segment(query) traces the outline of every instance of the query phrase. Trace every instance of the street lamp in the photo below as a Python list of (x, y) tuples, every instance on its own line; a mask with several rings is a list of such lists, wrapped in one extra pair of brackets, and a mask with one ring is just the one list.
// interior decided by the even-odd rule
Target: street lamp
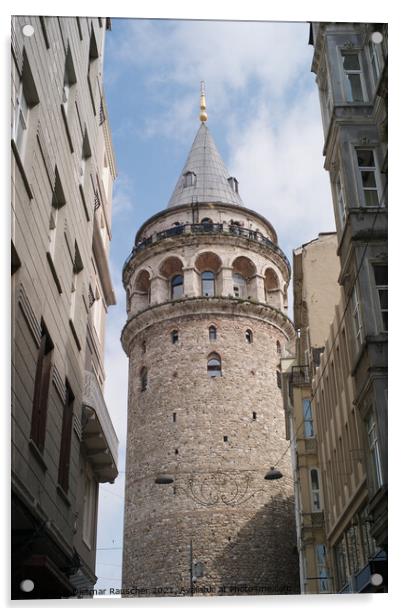
[(266, 480), (275, 480), (279, 479), (283, 477), (282, 472), (275, 468), (276, 467), (271, 467), (270, 471), (268, 472), (267, 473), (264, 478)]

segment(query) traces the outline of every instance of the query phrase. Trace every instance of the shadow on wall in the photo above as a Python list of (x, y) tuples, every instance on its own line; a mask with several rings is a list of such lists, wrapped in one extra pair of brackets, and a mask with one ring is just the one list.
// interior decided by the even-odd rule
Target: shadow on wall
[(229, 544), (219, 557), (214, 561), (215, 570), (223, 572), (219, 585), (221, 590), (220, 594), (233, 595), (280, 594), (300, 594), (299, 575), (299, 566), (294, 511), (294, 500), (293, 496), (286, 498), (279, 492), (245, 525), (235, 537), (231, 537)]

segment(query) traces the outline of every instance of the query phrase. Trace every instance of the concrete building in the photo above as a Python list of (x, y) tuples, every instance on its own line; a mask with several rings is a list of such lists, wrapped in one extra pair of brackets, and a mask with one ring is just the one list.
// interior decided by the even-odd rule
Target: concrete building
[(103, 363), (105, 318), (107, 307), (115, 302), (108, 264), (108, 254), (111, 235), (111, 208), (112, 186), (116, 171), (103, 90), (103, 61), (105, 32), (110, 28), (110, 19), (19, 16), (12, 19), (11, 149), (12, 183), (11, 249), (12, 253), (12, 533), (12, 598), (56, 598), (74, 595), (94, 586), (98, 487), (100, 482), (113, 482), (117, 474), (118, 441), (102, 394), (105, 378)]
[[(299, 592), (291, 462), (285, 451), (285, 426), (277, 368), (281, 352), (294, 339), (294, 328), (286, 313), (290, 265), (277, 243), (276, 231), (265, 218), (244, 206), (236, 179), (228, 173), (206, 124), (205, 98), (202, 94), (200, 126), (167, 208), (146, 221), (136, 233), (135, 245), (123, 269), (123, 280), (127, 295), (128, 318), (122, 334), (122, 344), (129, 358), (128, 422), (123, 577), (123, 589), (136, 589), (140, 595), (173, 594), (282, 594)], [(282, 477), (271, 482), (263, 479), (273, 465), (281, 472)]]
[(319, 363), (334, 315), (335, 307), (340, 297), (340, 288), (338, 282), (340, 263), (336, 254), (337, 242), (336, 233), (320, 233), (317, 238), (294, 251), (293, 273), (294, 321), (297, 334), (295, 352), (283, 356), (280, 361), (283, 399), (286, 414), (287, 436), (291, 443), (291, 453), (294, 474), (297, 541), (300, 563), (300, 581), (302, 594), (326, 593), (332, 590), (331, 575), (325, 530), (325, 516), (327, 512), (324, 496), (324, 482), (321, 471), (319, 456), (319, 434), (312, 399), (312, 378)]
[[(386, 24), (332, 23), (311, 23), (310, 42), (315, 47), (312, 66), (319, 89), (325, 141), (324, 147), (325, 167), (330, 176), (338, 239), (337, 251), (341, 266), (339, 282), (342, 287), (342, 300), (326, 346), (329, 352), (325, 353), (314, 382), (315, 414), (326, 432), (320, 461), (327, 485), (332, 491), (327, 495), (329, 511), (327, 533), (335, 572), (334, 585), (335, 592), (387, 591), (386, 556), (388, 542), (387, 519), (388, 474), (387, 469), (387, 367), (388, 309), (387, 224), (388, 204), (387, 181), (387, 85), (388, 29)], [(332, 374), (333, 366), (340, 365), (342, 378)], [(336, 358), (338, 346), (342, 355), (341, 361)], [(361, 549), (362, 542), (370, 545)]]

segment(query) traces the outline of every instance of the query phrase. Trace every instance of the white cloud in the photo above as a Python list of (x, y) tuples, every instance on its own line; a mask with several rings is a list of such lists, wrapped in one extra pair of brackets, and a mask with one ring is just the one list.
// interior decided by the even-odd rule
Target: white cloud
[(136, 207), (136, 204), (134, 198), (134, 187), (132, 179), (124, 173), (121, 172), (114, 183), (112, 208), (113, 214), (115, 220), (120, 217), (134, 211)]
[(258, 106), (257, 114), (246, 122), (242, 128), (229, 134), (231, 157), (228, 168), (240, 180), (240, 192), (245, 206), (262, 214), (273, 224), (278, 234), (280, 243), (285, 242), (292, 246), (296, 247), (314, 237), (321, 231), (334, 231), (334, 222), (330, 189), (327, 173), (323, 169), (322, 148), (323, 138), (315, 94), (307, 94), (305, 98), (296, 99), (275, 125), (272, 111), (262, 101)]
[[(208, 113), (214, 110), (217, 117), (228, 114), (238, 103), (238, 94), (250, 88), (259, 91), (263, 100), (281, 99), (292, 86), (309, 70), (310, 52), (307, 48), (306, 43), (308, 25), (291, 23), (207, 21), (174, 21), (166, 22), (142, 20), (130, 20), (127, 34), (116, 48), (112, 49), (116, 70), (128, 70), (132, 65), (139, 70), (147, 68), (146, 86), (150, 97), (162, 107), (155, 117), (147, 122), (144, 134), (149, 137), (160, 134), (183, 140), (192, 133), (195, 123), (199, 82), (205, 79), (207, 90)], [(175, 86), (181, 89), (182, 95), (174, 99), (169, 96)]]

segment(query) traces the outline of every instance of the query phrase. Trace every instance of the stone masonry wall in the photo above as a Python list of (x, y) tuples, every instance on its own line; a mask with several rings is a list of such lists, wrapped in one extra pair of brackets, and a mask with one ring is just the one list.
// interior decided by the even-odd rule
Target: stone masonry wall
[[(193, 561), (202, 562), (204, 575), (193, 584), (195, 593), (224, 594), (272, 594), (299, 593), (299, 587), (290, 456), (286, 449), (283, 408), (276, 373), (279, 360), (277, 340), (283, 347), (287, 337), (280, 328), (267, 320), (241, 313), (236, 303), (232, 314), (218, 308), (212, 315), (195, 311), (193, 299), (184, 304), (182, 316), (168, 310), (164, 318), (154, 319), (153, 314), (159, 308), (150, 308), (149, 325), (136, 331), (129, 344), (129, 382), (126, 499), (123, 570), (123, 589), (140, 589), (139, 594), (188, 594), (190, 590), (190, 544), (192, 540)], [(222, 376), (210, 377), (207, 372), (207, 358), (211, 352), (219, 353), (222, 363)], [(275, 481), (264, 481), (264, 475), (276, 462), (284, 477)], [(162, 473), (170, 474), (175, 480), (171, 485), (157, 485), (154, 478)], [(141, 391), (140, 371), (145, 367), (148, 371), (147, 390)], [(209, 325), (217, 327), (217, 340), (209, 341)], [(248, 328), (253, 334), (253, 342), (249, 343), (244, 335)], [(178, 342), (172, 343), (171, 331), (178, 330)]]

